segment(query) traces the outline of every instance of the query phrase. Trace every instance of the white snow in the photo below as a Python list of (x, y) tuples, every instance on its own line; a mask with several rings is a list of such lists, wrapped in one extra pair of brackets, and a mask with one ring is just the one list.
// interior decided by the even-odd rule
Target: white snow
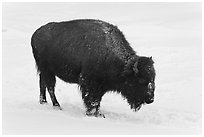
[[(202, 113), (201, 110), (202, 103), (201, 99), (202, 89), (201, 85), (202, 77), (202, 63), (201, 12), (201, 3), (26, 3), (3, 3), (2, 10), (2, 117), (2, 128), (3, 134), (103, 134), (201, 134)], [(42, 105), (38, 104), (39, 95), (38, 76), (36, 71), (35, 64), (30, 45), (30, 39), (33, 32), (42, 25), (52, 21), (59, 21), (75, 19), (78, 18), (94, 18), (104, 20), (117, 25), (122, 30), (132, 47), (136, 50), (139, 55), (149, 56), (153, 56), (157, 75), (156, 80), (155, 102), (151, 104), (143, 106), (138, 112), (133, 112), (129, 107), (126, 101), (119, 95), (115, 93), (107, 93), (103, 98), (101, 105), (101, 111), (105, 114), (106, 118), (97, 118), (84, 116), (85, 110), (78, 87), (73, 84), (68, 84), (58, 79), (57, 78), (56, 93), (57, 98), (63, 109), (62, 111), (53, 109), (48, 95), (48, 104)]]

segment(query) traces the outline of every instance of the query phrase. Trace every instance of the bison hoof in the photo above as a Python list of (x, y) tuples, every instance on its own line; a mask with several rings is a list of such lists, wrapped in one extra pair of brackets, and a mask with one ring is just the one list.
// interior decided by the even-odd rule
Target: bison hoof
[(100, 117), (105, 118), (105, 115), (103, 114), (99, 114), (97, 115), (96, 116), (96, 117)]
[(59, 106), (54, 106), (52, 107), (56, 110), (61, 110), (63, 109)]
[(39, 103), (42, 104), (46, 104), (48, 102), (44, 99), (40, 99)]
[(87, 116), (93, 116), (98, 117), (105, 118), (105, 115), (98, 112), (93, 113), (88, 111), (86, 113)]

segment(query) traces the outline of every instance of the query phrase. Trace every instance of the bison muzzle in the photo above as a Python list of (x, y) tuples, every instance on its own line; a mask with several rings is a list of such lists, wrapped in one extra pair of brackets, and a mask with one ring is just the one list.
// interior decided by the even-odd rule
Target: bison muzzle
[(137, 110), (144, 104), (148, 104), (154, 102), (155, 78), (155, 70), (153, 65), (154, 63), (151, 57), (138, 56), (134, 50), (130, 46), (123, 34), (117, 27), (104, 21), (89, 19), (84, 19), (82, 20), (75, 20), (63, 22), (51, 22), (41, 27), (35, 31), (31, 39), (32, 49), (39, 75), (40, 97), (40, 104), (43, 104), (47, 102), (46, 97), (46, 88), (49, 93), (54, 107), (61, 108), (56, 98), (54, 91), (55, 90), (56, 76), (68, 83), (75, 83), (79, 85), (83, 100), (86, 107), (86, 115), (91, 116), (104, 116), (99, 109), (102, 96), (109, 91), (115, 91), (121, 94), (126, 99), (132, 109)]

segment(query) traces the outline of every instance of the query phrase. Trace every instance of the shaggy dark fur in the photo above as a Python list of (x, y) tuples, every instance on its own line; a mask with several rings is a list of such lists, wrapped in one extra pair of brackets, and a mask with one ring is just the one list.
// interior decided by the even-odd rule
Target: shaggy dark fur
[(103, 116), (99, 110), (101, 98), (107, 91), (115, 91), (122, 94), (126, 98), (132, 109), (138, 110), (144, 103), (153, 103), (155, 84), (154, 85), (155, 71), (153, 65), (153, 61), (151, 57), (139, 57), (129, 45), (121, 31), (117, 27), (103, 21), (87, 19), (85, 20), (75, 20), (64, 22), (52, 22), (45, 25), (36, 30), (32, 37), (31, 42), (33, 53), (40, 78), (40, 104), (46, 103), (46, 88), (50, 95), (53, 105), (60, 108), (60, 106), (55, 96), (54, 89), (56, 81), (55, 76), (56, 76), (68, 83), (77, 83), (79, 86), (82, 93), (82, 98), (87, 109), (86, 115)]

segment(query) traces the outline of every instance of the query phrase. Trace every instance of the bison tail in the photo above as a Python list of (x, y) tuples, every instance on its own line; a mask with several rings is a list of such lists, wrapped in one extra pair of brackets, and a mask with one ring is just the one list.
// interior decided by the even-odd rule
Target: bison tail
[(40, 72), (39, 63), (38, 65), (39, 60), (37, 56), (36, 58), (34, 55), (35, 61), (35, 66), (37, 70), (38, 75)]
[(36, 49), (32, 40), (31, 41), (32, 50), (35, 61), (35, 66), (37, 70), (38, 75), (40, 72), (40, 67), (39, 69), (40, 63), (40, 59), (39, 54)]
[(33, 50), (33, 54), (35, 59), (35, 66), (37, 70), (38, 75), (40, 73), (39, 62), (40, 62), (39, 57), (35, 50)]

